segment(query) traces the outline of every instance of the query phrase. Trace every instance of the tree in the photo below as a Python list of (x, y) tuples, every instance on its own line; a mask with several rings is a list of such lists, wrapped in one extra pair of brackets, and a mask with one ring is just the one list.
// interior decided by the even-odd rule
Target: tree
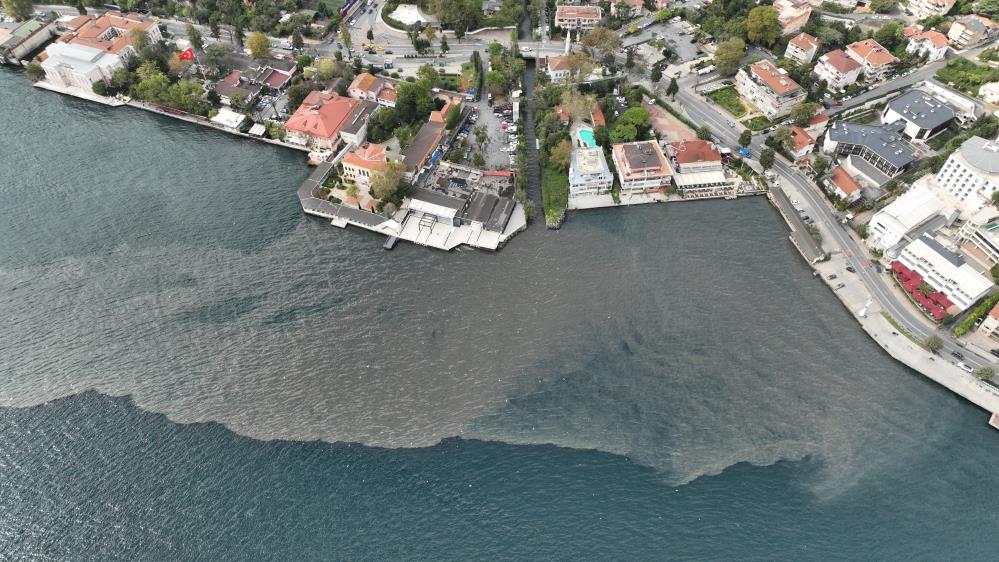
[(869, 5), (869, 8), (875, 12), (880, 13), (888, 13), (892, 12), (895, 8), (897, 4), (897, 0), (872, 0)]
[(423, 83), (426, 88), (432, 88), (439, 81), (439, 72), (430, 65), (428, 64), (424, 64), (419, 67), (416, 72), (417, 80)]
[(944, 345), (942, 338), (936, 334), (930, 334), (924, 341), (924, 346), (931, 352), (935, 354), (942, 350)]
[(81, 0), (76, 0), (74, 7), (76, 7), (80, 15), (87, 15), (87, 10), (83, 1)]
[(440, 49), (441, 53), (448, 53), (450, 49), (447, 41), (446, 36), (442, 35), (441, 38), (440, 45)]
[(360, 194), (360, 190), (356, 183), (352, 182), (348, 182), (344, 188), (345, 193), (348, 199), (356, 199)]
[(830, 163), (829, 159), (821, 155), (817, 155), (812, 161), (811, 166), (815, 174), (816, 179), (821, 178), (829, 168)]
[(571, 141), (567, 139), (564, 139), (553, 148), (549, 156), (549, 162), (564, 172), (568, 171), (571, 159), (571, 155), (573, 150), (573, 145)]
[(189, 43), (190, 43), (192, 48), (196, 51), (202, 51), (204, 47), (203, 38), (199, 30), (192, 24), (188, 24), (186, 31)]
[(130, 33), (132, 44), (142, 57), (146, 58), (149, 52), (150, 44), (150, 40), (148, 34), (144, 29), (133, 28)]
[(209, 20), (209, 27), (210, 33), (216, 40), (220, 38), (221, 34), (221, 28), (220, 23), (218, 18), (214, 14)]
[(293, 32), (291, 38), (291, 42), (292, 46), (295, 51), (301, 51), (304, 47), (304, 40), (300, 31), (296, 28)]
[(98, 80), (92, 84), (92, 89), (93, 93), (99, 96), (106, 96), (108, 93), (108, 86), (106, 82), (102, 80)]
[(43, 68), (40, 63), (36, 62), (31, 62), (26, 68), (26, 74), (29, 79), (33, 82), (37, 82), (45, 78), (45, 72)]
[(666, 95), (670, 96), (671, 99), (675, 99), (675, 95), (677, 94), (679, 90), (677, 81), (675, 77), (671, 77), (669, 84), (666, 90)]
[(658, 65), (654, 65), (651, 71), (650, 76), (651, 81), (656, 85), (662, 78), (662, 73), (661, 69)]
[(752, 139), (752, 131), (748, 129), (744, 129), (740, 135), (739, 140), (739, 145), (743, 147), (747, 147), (751, 145)]
[(602, 27), (595, 27), (584, 35), (580, 42), (586, 49), (596, 49), (606, 54), (612, 54), (621, 48), (622, 40), (618, 32)]
[(339, 38), (341, 42), (346, 50), (351, 50), (352, 46), (351, 36), (347, 27), (341, 27), (339, 34)]
[(458, 106), (452, 106), (448, 111), (445, 117), (445, 125), (447, 130), (453, 130), (457, 125), (461, 116), (461, 112)]
[(745, 54), (745, 42), (741, 39), (737, 37), (733, 37), (719, 44), (715, 53), (714, 61), (719, 73), (724, 76), (734, 76), (739, 67), (740, 61)]
[(17, 19), (26, 19), (32, 15), (33, 9), (31, 0), (2, 0), (3, 7), (7, 14)]
[(485, 76), (485, 81), (487, 89), (494, 95), (499, 95), (505, 92), (506, 84), (507, 84), (505, 76), (497, 70), (489, 70)]
[(485, 164), (485, 158), (480, 150), (474, 150), (472, 157), (472, 165), (478, 168), (482, 168)]
[(317, 66), (317, 74), (321, 80), (329, 80), (333, 78), (335, 74), (335, 68), (336, 66), (334, 61), (330, 59), (322, 59)]
[(399, 144), (400, 148), (404, 150), (412, 142), (413, 132), (411, 128), (404, 126), (395, 129), (393, 133)]
[(636, 128), (634, 125), (627, 123), (618, 123), (610, 133), (610, 141), (614, 144), (629, 142), (636, 140), (638, 133)]
[(374, 39), (374, 35), (373, 31), (370, 27), (366, 32), (366, 37), (368, 41), (373, 41)]
[(266, 59), (271, 57), (271, 46), (268, 38), (264, 33), (258, 31), (250, 34), (247, 42), (247, 46), (250, 50), (252, 59)]
[(696, 129), (696, 135), (698, 139), (705, 140), (712, 140), (712, 133), (711, 128), (706, 125), (702, 125)]
[(487, 144), (489, 140), (489, 135), (488, 130), (483, 124), (475, 125), (474, 132), (476, 141), (479, 145), (483, 145)]
[(388, 162), (385, 166), (373, 173), (371, 179), (371, 191), (373, 196), (381, 200), (387, 199), (392, 197), (397, 193), (399, 185), (406, 171), (405, 165), (401, 161), (393, 160)]
[(760, 45), (769, 46), (773, 44), (781, 35), (781, 28), (779, 23), (777, 10), (771, 7), (765, 6), (758, 6), (750, 10), (746, 23), (746, 31), (749, 41)]
[(307, 83), (297, 83), (299, 84), (294, 84), (288, 88), (287, 92), (288, 102), (288, 108), (297, 109), (312, 90), (312, 89)]
[(234, 40), (238, 47), (242, 48), (244, 45), (245, 36), (243, 23), (241, 18), (237, 18), (237, 20), (234, 24), (232, 34)]
[(794, 124), (803, 127), (807, 126), (811, 119), (821, 108), (821, 104), (814, 102), (803, 101), (794, 106), (790, 113), (790, 117)]
[(271, 123), (267, 125), (267, 130), (269, 135), (272, 139), (279, 140), (284, 140), (286, 136), (286, 131), (283, 125), (279, 123)]
[(775, 152), (772, 148), (769, 147), (762, 149), (759, 159), (760, 164), (765, 170), (771, 168), (775, 161)]
[(977, 369), (973, 371), (974, 376), (980, 380), (987, 381), (992, 379), (995, 374), (995, 369), (990, 366), (984, 366)]

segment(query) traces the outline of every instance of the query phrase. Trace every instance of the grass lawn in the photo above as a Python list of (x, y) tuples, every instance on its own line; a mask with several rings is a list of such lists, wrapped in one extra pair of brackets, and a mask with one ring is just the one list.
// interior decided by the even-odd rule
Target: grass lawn
[(459, 91), (460, 76), (456, 74), (440, 74), (436, 84), (439, 88), (452, 91)]
[(763, 116), (757, 116), (750, 119), (744, 121), (741, 123), (748, 128), (753, 131), (760, 131), (767, 128), (772, 126), (773, 124), (770, 120)]
[(956, 58), (947, 62), (946, 66), (936, 73), (935, 78), (972, 96), (977, 95), (979, 87), (983, 84), (999, 80), (999, 71), (985, 65), (980, 65), (963, 58)]
[(707, 93), (706, 96), (736, 118), (739, 118), (745, 115), (747, 111), (739, 95), (733, 87), (726, 87)]
[(556, 220), (563, 213), (567, 206), (568, 188), (568, 176), (559, 170), (551, 167), (547, 167), (543, 169), (541, 189), (542, 187), (542, 200), (545, 216), (547, 221)]

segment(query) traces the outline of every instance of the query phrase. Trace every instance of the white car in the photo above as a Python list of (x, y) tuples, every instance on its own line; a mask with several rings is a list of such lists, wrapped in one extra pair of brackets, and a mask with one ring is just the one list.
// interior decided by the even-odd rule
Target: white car
[(968, 373), (972, 373), (973, 371), (972, 367), (971, 367), (962, 361), (957, 363), (957, 366), (963, 370)]

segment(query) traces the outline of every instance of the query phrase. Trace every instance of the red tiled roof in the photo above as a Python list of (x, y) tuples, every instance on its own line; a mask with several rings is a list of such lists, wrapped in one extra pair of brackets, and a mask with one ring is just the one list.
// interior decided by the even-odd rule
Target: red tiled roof
[(792, 138), (795, 147), (795, 151), (799, 151), (816, 142), (801, 126), (794, 125), (790, 129), (792, 133)]
[(892, 262), (891, 267), (897, 278), (907, 293), (922, 307), (926, 310), (938, 321), (948, 316), (947, 310), (954, 304), (942, 293), (935, 290), (928, 295), (923, 294), (919, 289), (925, 282), (921, 276), (897, 260)]
[(843, 50), (834, 50), (823, 55), (825, 62), (841, 73), (847, 73), (854, 70), (859, 69), (862, 65), (852, 58), (847, 55)]
[(809, 122), (809, 126), (816, 125), (820, 123), (826, 122), (829, 120), (829, 116), (825, 113), (819, 113), (812, 117)]
[(126, 47), (132, 45), (131, 32), (136, 29), (147, 30), (156, 25), (154, 21), (145, 19), (134, 13), (124, 14), (109, 11), (99, 16), (80, 15), (69, 22), (71, 30), (59, 38), (59, 42), (82, 45), (113, 53), (118, 53)]
[(831, 180), (841, 191), (847, 195), (849, 195), (862, 188), (849, 174), (845, 169), (840, 166), (836, 166), (832, 171)]
[(603, 113), (598, 104), (594, 104), (593, 111), (592, 109), (591, 116), (592, 124), (595, 126), (606, 126), (606, 121)]
[(767, 85), (770, 90), (779, 95), (783, 95), (800, 89), (800, 85), (790, 78), (785, 72), (778, 68), (768, 61), (764, 60), (753, 64), (750, 67), (751, 72)]
[(853, 52), (861, 60), (866, 61), (867, 65), (874, 67), (878, 67), (897, 62), (897, 58), (875, 40), (868, 38), (848, 45), (847, 49)]
[(813, 48), (817, 48), (818, 44), (818, 38), (803, 32), (791, 39), (790, 43), (804, 50), (810, 50)]
[(318, 138), (331, 139), (335, 137), (346, 120), (360, 102), (352, 98), (340, 96), (335, 93), (312, 91), (305, 99), (296, 111), (288, 120), (285, 126), (286, 130), (301, 133)]
[(999, 303), (998, 303), (990, 310), (990, 315), (995, 318), (999, 318)]
[(721, 155), (713, 143), (703, 140), (692, 140), (688, 141), (671, 143), (673, 151), (673, 155), (678, 164), (688, 164), (702, 162), (721, 162)]
[(355, 151), (348, 153), (343, 159), (344, 164), (366, 169), (371, 170), (381, 169), (387, 162), (384, 145), (372, 143), (364, 146)]
[(600, 7), (594, 6), (580, 6), (558, 5), (556, 8), (556, 18), (561, 19), (600, 19), (601, 15)]

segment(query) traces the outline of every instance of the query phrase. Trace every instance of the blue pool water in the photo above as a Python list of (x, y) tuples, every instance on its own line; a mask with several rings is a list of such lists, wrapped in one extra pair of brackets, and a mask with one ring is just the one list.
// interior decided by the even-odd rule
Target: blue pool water
[(595, 138), (592, 131), (588, 129), (581, 129), (578, 133), (578, 137), (583, 144), (588, 147), (593, 147), (597, 145)]

